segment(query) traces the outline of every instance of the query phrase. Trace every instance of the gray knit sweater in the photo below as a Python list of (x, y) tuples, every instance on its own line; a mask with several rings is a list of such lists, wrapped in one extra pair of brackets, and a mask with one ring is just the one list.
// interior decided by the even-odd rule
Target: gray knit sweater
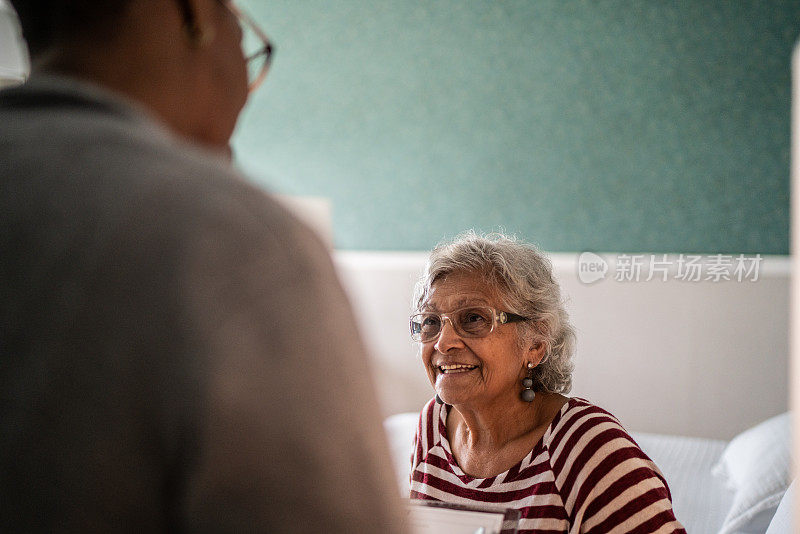
[(221, 161), (172, 137), (161, 125), (131, 103), (89, 85), (62, 78), (42, 77), (17, 88), (0, 92), (0, 532), (394, 532), (392, 481), (362, 347), (350, 311), (327, 254), (313, 235), (261, 191), (247, 184)]

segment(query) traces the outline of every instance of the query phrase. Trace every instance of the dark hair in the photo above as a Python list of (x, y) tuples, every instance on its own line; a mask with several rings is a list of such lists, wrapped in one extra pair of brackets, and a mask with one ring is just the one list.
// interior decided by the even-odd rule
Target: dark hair
[(31, 57), (35, 58), (52, 46), (73, 41), (76, 37), (94, 39), (100, 41), (108, 39), (119, 29), (115, 22), (119, 21), (132, 0), (9, 0), (17, 13), (25, 40), (26, 40)]

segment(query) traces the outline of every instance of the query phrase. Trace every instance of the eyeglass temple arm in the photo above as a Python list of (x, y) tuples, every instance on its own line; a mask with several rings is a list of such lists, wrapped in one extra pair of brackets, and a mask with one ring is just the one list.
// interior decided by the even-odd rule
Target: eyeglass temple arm
[(529, 320), (526, 317), (516, 314), (509, 312), (504, 312), (500, 311), (502, 312), (498, 312), (498, 319), (501, 324), (504, 324), (512, 322), (519, 322)]

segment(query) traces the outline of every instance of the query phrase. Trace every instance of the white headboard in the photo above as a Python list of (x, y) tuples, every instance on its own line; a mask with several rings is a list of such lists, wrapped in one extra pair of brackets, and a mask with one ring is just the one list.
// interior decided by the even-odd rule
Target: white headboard
[[(767, 256), (759, 264), (757, 281), (683, 281), (674, 279), (678, 256), (670, 256), (671, 270), (666, 282), (659, 275), (648, 281), (616, 282), (613, 269), (605, 279), (586, 285), (578, 279), (578, 254), (551, 254), (555, 273), (568, 300), (568, 309), (579, 336), (572, 395), (585, 397), (616, 414), (630, 430), (727, 439), (755, 423), (788, 409), (788, 317), (790, 260), (786, 257)], [(412, 287), (425, 262), (426, 253), (376, 252), (335, 252), (335, 259), (361, 324), (362, 333), (373, 355), (373, 372), (384, 414), (419, 410), (433, 393), (407, 332)], [(603, 255), (612, 266), (617, 256)]]

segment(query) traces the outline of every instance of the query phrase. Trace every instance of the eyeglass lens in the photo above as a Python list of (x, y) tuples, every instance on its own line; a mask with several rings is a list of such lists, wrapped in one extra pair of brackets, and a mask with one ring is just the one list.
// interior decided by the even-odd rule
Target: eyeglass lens
[(238, 19), (242, 34), (241, 43), (242, 52), (246, 60), (248, 73), (248, 84), (251, 92), (256, 89), (265, 78), (274, 48), (268, 38), (256, 23), (243, 11), (233, 3), (229, 2), (225, 4), (228, 8)]
[[(473, 307), (457, 310), (445, 315), (449, 318), (457, 334), (466, 337), (482, 337), (487, 335), (491, 332), (493, 325), (493, 311), (489, 308)], [(444, 320), (441, 315), (434, 313), (422, 313), (412, 316), (411, 323), (412, 337), (424, 343), (437, 337), (442, 329)]]
[(242, 47), (243, 53), (247, 61), (248, 75), (248, 79), (250, 83), (256, 82), (261, 75), (265, 68), (269, 53), (265, 48), (267, 45), (255, 31), (247, 24), (243, 24), (242, 33)]

